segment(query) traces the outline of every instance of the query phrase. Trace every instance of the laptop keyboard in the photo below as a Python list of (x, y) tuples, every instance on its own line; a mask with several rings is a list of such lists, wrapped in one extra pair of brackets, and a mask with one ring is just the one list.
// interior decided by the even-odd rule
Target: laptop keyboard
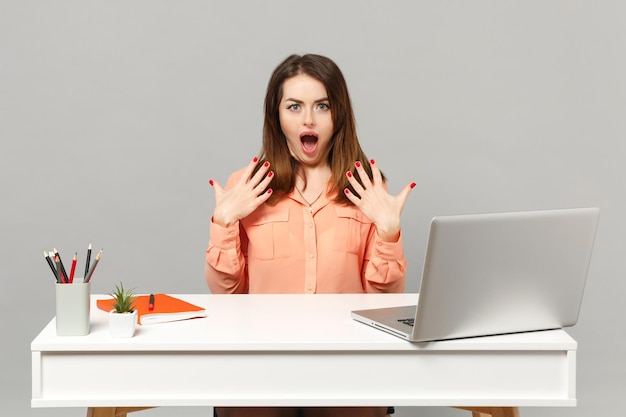
[(402, 319), (398, 319), (397, 321), (404, 324), (408, 325), (412, 327), (414, 326), (414, 318), (406, 318)]

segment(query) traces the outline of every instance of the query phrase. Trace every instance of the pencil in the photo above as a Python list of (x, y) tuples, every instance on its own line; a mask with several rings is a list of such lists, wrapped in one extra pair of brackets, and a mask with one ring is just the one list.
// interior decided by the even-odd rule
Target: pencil
[(63, 283), (64, 280), (63, 279), (61, 269), (60, 260), (58, 256), (59, 255), (55, 255), (54, 260), (56, 265), (57, 277), (57, 282), (59, 283)]
[(72, 283), (73, 281), (76, 267), (77, 259), (77, 254), (76, 252), (72, 260), (70, 274), (69, 279), (69, 283)]
[(60, 266), (62, 275), (62, 277), (61, 277), (64, 282), (69, 282), (69, 277), (64, 267), (61, 257), (56, 248), (53, 249), (55, 256), (58, 256)]
[(45, 250), (44, 252), (44, 256), (54, 275), (58, 283), (58, 277), (56, 269), (52, 260), (49, 255)]
[(87, 275), (85, 276), (84, 281), (85, 282), (89, 282), (92, 276), (101, 257), (102, 253), (103, 250), (101, 249), (96, 256), (92, 266), (91, 267)]
[(86, 278), (88, 274), (90, 265), (92, 249), (92, 244), (90, 243), (88, 247), (86, 260), (84, 277)]

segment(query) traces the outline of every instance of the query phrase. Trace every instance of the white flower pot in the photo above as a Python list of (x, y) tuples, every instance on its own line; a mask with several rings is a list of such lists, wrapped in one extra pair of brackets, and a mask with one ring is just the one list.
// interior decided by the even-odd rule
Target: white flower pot
[(112, 337), (133, 337), (136, 329), (137, 317), (137, 310), (135, 310), (131, 313), (116, 313), (114, 309), (109, 312), (109, 325), (110, 333)]

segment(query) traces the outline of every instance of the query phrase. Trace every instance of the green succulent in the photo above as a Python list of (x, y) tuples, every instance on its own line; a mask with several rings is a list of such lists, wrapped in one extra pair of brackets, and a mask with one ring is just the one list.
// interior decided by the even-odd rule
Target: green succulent
[(116, 283), (114, 292), (110, 294), (113, 297), (114, 301), (112, 304), (114, 309), (115, 309), (116, 313), (130, 313), (134, 311), (134, 304), (135, 298), (134, 289), (125, 289), (120, 281), (119, 287)]

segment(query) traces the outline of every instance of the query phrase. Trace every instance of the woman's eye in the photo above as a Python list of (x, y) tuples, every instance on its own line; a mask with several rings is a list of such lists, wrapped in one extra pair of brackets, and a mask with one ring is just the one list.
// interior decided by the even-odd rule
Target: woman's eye
[(326, 103), (319, 103), (318, 105), (318, 109), (323, 110), (329, 110), (329, 105)]
[(298, 104), (292, 104), (288, 106), (287, 109), (292, 111), (296, 111), (300, 109), (300, 105)]

